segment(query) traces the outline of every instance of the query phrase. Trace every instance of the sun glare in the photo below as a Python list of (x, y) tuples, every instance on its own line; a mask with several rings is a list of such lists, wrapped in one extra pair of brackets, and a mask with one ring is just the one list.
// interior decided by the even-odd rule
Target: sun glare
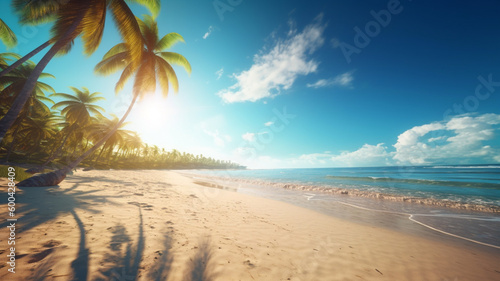
[(168, 129), (174, 120), (179, 109), (173, 104), (173, 100), (171, 97), (167, 98), (163, 98), (160, 94), (156, 93), (152, 95), (147, 96), (137, 103), (136, 106), (133, 110), (129, 121), (131, 121), (130, 128), (134, 128), (142, 137), (150, 138), (161, 131)]

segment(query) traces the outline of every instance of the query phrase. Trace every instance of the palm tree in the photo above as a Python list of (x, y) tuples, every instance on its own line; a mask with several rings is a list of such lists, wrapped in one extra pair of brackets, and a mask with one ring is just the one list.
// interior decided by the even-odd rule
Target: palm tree
[[(34, 88), (25, 105), (22, 109), (19, 116), (13, 126), (12, 140), (6, 158), (8, 160), (16, 142), (19, 131), (22, 127), (24, 119), (28, 117), (33, 117), (50, 114), (50, 110), (44, 102), (54, 103), (51, 99), (46, 97), (44, 92), (55, 92), (51, 86), (43, 82), (37, 81)], [(34, 62), (28, 61), (20, 67), (10, 74), (0, 78), (0, 86), (2, 90), (0, 94), (1, 99), (0, 106), (7, 107), (16, 97), (33, 70), (35, 66)], [(55, 78), (53, 75), (46, 73), (42, 73), (39, 78)]]
[[(28, 80), (36, 65), (32, 61), (28, 61), (7, 76), (0, 77), (0, 88), (2, 89), (0, 93), (1, 100), (0, 102), (3, 106), (7, 106), (15, 100), (19, 94), (19, 92)], [(42, 102), (48, 102), (53, 104), (53, 101), (45, 96), (44, 92), (50, 92), (55, 93), (54, 89), (49, 85), (40, 81), (36, 81), (33, 89), (28, 99), (28, 101), (23, 108), (24, 109), (29, 108), (34, 106), (38, 109), (44, 106)], [(49, 78), (55, 78), (54, 75), (47, 73), (41, 73), (38, 79)]]
[(141, 148), (145, 145), (144, 144), (140, 137), (138, 133), (134, 132), (132, 132), (132, 134), (128, 136), (127, 140), (126, 141), (127, 145), (130, 147), (131, 151), (135, 151), (135, 156), (138, 156)]
[(0, 40), (8, 47), (13, 47), (17, 44), (17, 40), (16, 36), (9, 27), (4, 21), (0, 19)]
[(139, 27), (132, 12), (126, 2), (138, 3), (148, 7), (155, 15), (159, 10), (161, 0), (76, 0), (56, 1), (34, 0), (14, 0), (13, 5), (16, 11), (20, 14), (22, 23), (38, 24), (56, 19), (51, 31), (51, 40), (55, 41), (50, 49), (39, 62), (30, 76), (28, 81), (25, 85), (5, 116), (0, 121), (0, 142), (19, 114), (34, 86), (36, 80), (54, 55), (68, 53), (74, 41), (80, 34), (84, 43), (84, 52), (88, 55), (92, 54), (100, 44), (103, 32), (106, 14), (109, 9), (112, 13), (114, 21), (117, 25), (118, 29), (130, 51), (130, 61), (133, 66), (137, 66), (141, 58), (142, 48), (142, 39)]
[[(0, 53), (0, 69), (4, 69), (9, 67), (8, 62), (9, 61), (13, 59), (9, 57), (12, 57), (18, 60), (20, 59), (20, 55), (19, 55), (15, 53), (10, 53), (11, 52), (7, 53)], [(0, 77), (3, 76), (2, 74)]]
[(124, 135), (123, 141), (118, 145), (120, 145), (119, 150), (123, 151), (122, 152), (121, 157), (125, 158), (130, 160), (130, 158), (137, 158), (141, 148), (143, 147), (143, 143), (138, 133), (133, 131), (129, 131), (129, 133)]
[(34, 117), (28, 116), (30, 117), (25, 118), (25, 121), (19, 133), (23, 135), (23, 140), (31, 143), (33, 148), (31, 151), (38, 151), (37, 147), (41, 145), (44, 140), (48, 140), (53, 137), (56, 133), (55, 125), (57, 121), (58, 117), (51, 113)]
[(58, 148), (43, 165), (45, 165), (57, 157), (69, 138), (79, 129), (83, 128), (90, 123), (92, 115), (96, 116), (100, 116), (104, 110), (103, 108), (93, 103), (95, 103), (104, 99), (99, 92), (90, 93), (90, 92), (85, 86), (80, 90), (74, 87), (70, 87), (75, 94), (73, 95), (65, 93), (56, 93), (51, 95), (51, 97), (60, 97), (66, 99), (53, 105), (51, 109), (56, 109), (64, 107), (61, 111), (61, 115), (65, 116), (67, 124), (65, 136), (61, 144)]
[(3, 71), (0, 71), (0, 77), (1, 77), (9, 73), (20, 65), (27, 61), (32, 57), (53, 43), (49, 40), (39, 46), (29, 53), (22, 57), (21, 56), (17, 57), (17, 62), (16, 60), (13, 64), (3, 67), (2, 66)]
[(123, 127), (127, 125), (127, 122), (123, 122), (119, 125), (118, 129), (114, 130), (114, 129), (120, 121), (119, 118), (113, 115), (113, 119), (107, 119), (106, 117), (102, 116), (97, 123), (93, 124), (91, 131), (91, 139), (95, 140), (96, 143), (103, 138), (102, 136), (112, 132), (111, 136), (107, 139), (102, 148), (99, 154), (94, 161), (94, 165), (97, 163), (103, 153), (107, 148), (108, 152), (108, 159), (112, 153), (115, 147), (116, 146), (125, 143), (125, 141), (132, 133), (131, 131), (122, 129)]
[(56, 185), (64, 179), (66, 173), (75, 167), (84, 159), (107, 141), (118, 127), (124, 122), (130, 112), (138, 97), (154, 93), (156, 89), (157, 82), (163, 91), (165, 98), (168, 94), (170, 83), (173, 87), (176, 93), (178, 90), (178, 82), (176, 74), (171, 65), (176, 64), (183, 66), (189, 74), (191, 71), (191, 67), (187, 59), (177, 53), (163, 51), (180, 41), (184, 42), (183, 37), (176, 33), (169, 33), (159, 40), (157, 24), (151, 16), (145, 16), (145, 21), (136, 18), (143, 38), (143, 43), (140, 63), (136, 68), (133, 57), (133, 50), (130, 49), (128, 44), (121, 43), (113, 47), (104, 55), (103, 59), (96, 67), (96, 73), (108, 74), (123, 69), (122, 74), (115, 88), (117, 92), (122, 89), (125, 83), (131, 76), (135, 74), (133, 89), (133, 98), (129, 107), (122, 118), (116, 125), (114, 129), (105, 136), (90, 149), (69, 165), (63, 169), (44, 175), (28, 179), (18, 184), (20, 186)]

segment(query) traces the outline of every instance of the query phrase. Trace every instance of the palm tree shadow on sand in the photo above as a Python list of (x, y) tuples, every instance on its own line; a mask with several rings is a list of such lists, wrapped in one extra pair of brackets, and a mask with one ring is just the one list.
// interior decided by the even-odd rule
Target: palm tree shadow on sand
[[(79, 209), (96, 214), (100, 212), (92, 208), (92, 206), (103, 204), (110, 205), (120, 205), (108, 199), (117, 198), (121, 196), (107, 196), (93, 195), (101, 190), (97, 188), (92, 190), (77, 190), (80, 183), (88, 182), (96, 179), (79, 178), (72, 175), (72, 179), (68, 179), (67, 182), (72, 182), (73, 186), (66, 189), (60, 189), (59, 186), (41, 187), (22, 187), (22, 193), (16, 193), (16, 201), (24, 204), (20, 207), (16, 208), (16, 218), (18, 219), (20, 227), (17, 232), (20, 233), (41, 225), (51, 220), (57, 219), (59, 216), (69, 214), (76, 215), (75, 210)], [(6, 227), (10, 223), (4, 222), (0, 224), (0, 228)], [(0, 197), (7, 198), (7, 192), (0, 193)]]
[[(212, 254), (210, 238), (201, 239), (196, 253), (194, 255), (188, 262), (183, 275), (183, 281), (213, 281), (216, 276), (213, 272), (212, 261)], [(150, 269), (148, 275), (148, 280), (161, 281), (168, 280), (174, 259), (172, 253), (172, 238), (168, 236), (164, 236), (163, 241), (163, 249), (155, 252), (160, 256)], [(168, 232), (167, 230), (162, 233)]]
[[(70, 263), (71, 273), (66, 277), (72, 280), (83, 281), (89, 280), (89, 249), (86, 240), (86, 232), (85, 225), (77, 214), (78, 209), (95, 214), (101, 213), (91, 207), (100, 204), (113, 205), (117, 206), (121, 205), (109, 200), (118, 196), (100, 196), (92, 194), (100, 190), (78, 190), (79, 184), (87, 181), (86, 177), (80, 178), (72, 178), (73, 184), (70, 188), (62, 189), (54, 187), (23, 188), (23, 192), (18, 194), (16, 199), (24, 204), (17, 210), (21, 212), (17, 216), (20, 226), (17, 233), (22, 233), (69, 214), (73, 217), (77, 225), (79, 233), (78, 252), (76, 258)], [(145, 237), (141, 203), (128, 203), (137, 205), (139, 212), (139, 227), (135, 246), (125, 227), (119, 223), (112, 228), (112, 236), (109, 247), (111, 253), (102, 261), (110, 265), (104, 270), (100, 270), (102, 276), (91, 280), (136, 280), (142, 272), (140, 265), (145, 250)], [(215, 279), (211, 265), (212, 252), (209, 238), (201, 239), (197, 251), (189, 261), (183, 276), (183, 281), (211, 281)], [(170, 274), (174, 258), (171, 252), (172, 244), (172, 238), (166, 234), (163, 239), (162, 249), (156, 252), (158, 257), (146, 273), (149, 280), (166, 280)], [(57, 252), (60, 248), (56, 246), (50, 246), (49, 248), (35, 255), (29, 255), (31, 259), (38, 259), (34, 262), (40, 262), (28, 280), (51, 280), (53, 276), (51, 270), (58, 262)], [(8, 223), (1, 223), (0, 227), (6, 227)], [(161, 233), (169, 233), (173, 230), (168, 230)], [(4, 192), (3, 196), (8, 196)], [(124, 245), (126, 249), (122, 251)]]
[(156, 251), (155, 254), (160, 255), (158, 259), (149, 271), (148, 276), (149, 280), (159, 281), (163, 281), (168, 279), (173, 261), (173, 256), (171, 253), (172, 243), (172, 239), (169, 235), (165, 235), (162, 242), (163, 246), (161, 250)]
[[(107, 278), (98, 278), (94, 280), (115, 280), (119, 281), (132, 280), (136, 280), (139, 274), (139, 265), (143, 256), (145, 242), (142, 211), (140, 206), (138, 203), (139, 215), (139, 226), (137, 242), (134, 248), (133, 245), (132, 240), (128, 234), (126, 229), (122, 224), (118, 224), (113, 227), (112, 232), (113, 236), (109, 245), (111, 252), (105, 256), (104, 263), (110, 263), (113, 265), (105, 270), (101, 270), (101, 274)], [(122, 244), (127, 243), (126, 247), (125, 254), (122, 253)]]
[[(75, 211), (81, 209), (94, 214), (101, 213), (91, 207), (97, 204), (101, 204), (118, 205), (108, 199), (119, 196), (98, 196), (92, 194), (100, 190), (77, 190), (79, 183), (78, 179), (71, 188), (64, 189), (60, 189), (56, 186), (49, 187), (23, 188), (21, 192), (16, 193), (16, 201), (22, 203), (16, 210), (17, 212), (15, 218), (18, 219), (16, 230), (18, 234), (22, 233), (68, 214), (72, 215), (77, 224), (80, 236), (78, 246), (79, 250), (76, 258), (71, 264), (71, 268), (73, 272), (74, 280), (87, 280), (89, 252), (86, 245), (85, 226)], [(57, 247), (61, 243), (57, 240), (55, 245), (41, 245), (47, 249), (35, 254), (30, 254), (28, 263), (32, 263), (42, 261), (31, 276), (30, 280), (47, 280), (51, 275), (50, 269), (56, 261), (53, 255)], [(0, 227), (6, 227), (10, 222), (0, 223)], [(1, 196), (7, 197), (7, 193), (2, 193)]]
[[(113, 265), (100, 273), (105, 276), (94, 280), (99, 281), (107, 280), (118, 281), (136, 280), (141, 274), (140, 262), (143, 258), (145, 242), (142, 213), (138, 204), (140, 221), (137, 241), (134, 248), (132, 240), (124, 226), (120, 224), (115, 225), (112, 231), (113, 235), (109, 247), (111, 253), (106, 256), (103, 262), (112, 264)], [(194, 256), (188, 263), (182, 281), (213, 281), (215, 277), (212, 269), (211, 262), (212, 254), (210, 241), (208, 238), (201, 241), (197, 251)], [(163, 281), (169, 278), (174, 258), (172, 252), (172, 238), (168, 235), (164, 235), (162, 243), (162, 249), (155, 252), (155, 261), (147, 273), (147, 280)], [(124, 254), (122, 248), (125, 243), (127, 245)], [(169, 231), (164, 231), (161, 233), (169, 233)]]
[(188, 264), (185, 272), (183, 281), (213, 281), (216, 276), (213, 270), (213, 267), (211, 262), (213, 253), (212, 252), (211, 242), (209, 237), (201, 238), (199, 244), (198, 249), (193, 258), (191, 258)]

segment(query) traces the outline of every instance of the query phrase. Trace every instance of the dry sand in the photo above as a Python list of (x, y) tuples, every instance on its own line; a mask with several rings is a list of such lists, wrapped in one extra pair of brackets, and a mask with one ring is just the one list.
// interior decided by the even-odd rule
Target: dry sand
[(478, 246), (441, 242), (378, 227), (358, 224), (328, 216), (285, 203), (195, 184), (191, 179), (171, 171), (79, 171), (66, 179), (59, 187), (43, 188), (25, 188), (17, 191), (16, 266), (14, 274), (7, 271), (8, 237), (6, 181), (2, 180), (0, 247), (1, 256), (0, 280), (271, 280), (500, 280), (500, 250), (488, 250)]

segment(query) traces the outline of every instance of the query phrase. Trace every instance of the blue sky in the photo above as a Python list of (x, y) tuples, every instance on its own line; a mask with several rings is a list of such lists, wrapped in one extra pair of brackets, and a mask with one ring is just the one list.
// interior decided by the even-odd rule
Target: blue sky
[[(480, 5), (465, 1), (443, 2), (417, 1), (277, 1), (220, 0), (216, 1), (162, 1), (162, 9), (158, 17), (160, 36), (173, 31), (180, 33), (187, 43), (176, 45), (172, 50), (183, 54), (191, 63), (193, 71), (189, 77), (182, 68), (176, 68), (180, 84), (179, 94), (163, 99), (158, 95), (141, 101), (130, 116), (128, 128), (139, 132), (145, 142), (163, 147), (237, 162), (253, 168), (314, 167), (500, 163), (500, 40), (498, 36), (500, 5), (497, 1), (482, 1)], [(121, 116), (130, 102), (130, 86), (115, 96), (114, 86), (120, 74), (103, 77), (96, 76), (92, 69), (108, 49), (121, 41), (112, 22), (107, 20), (104, 38), (98, 50), (88, 58), (82, 54), (79, 39), (70, 54), (52, 60), (45, 71), (55, 75), (57, 79), (47, 80), (58, 92), (69, 92), (68, 86), (86, 86), (92, 91), (100, 91), (108, 99), (101, 104), (108, 112)], [(48, 39), (50, 24), (33, 27), (20, 27), (13, 13), (6, 8), (0, 15), (20, 38), (17, 48), (10, 50), (25, 54)], [(148, 12), (141, 7), (132, 6), (137, 16)]]

